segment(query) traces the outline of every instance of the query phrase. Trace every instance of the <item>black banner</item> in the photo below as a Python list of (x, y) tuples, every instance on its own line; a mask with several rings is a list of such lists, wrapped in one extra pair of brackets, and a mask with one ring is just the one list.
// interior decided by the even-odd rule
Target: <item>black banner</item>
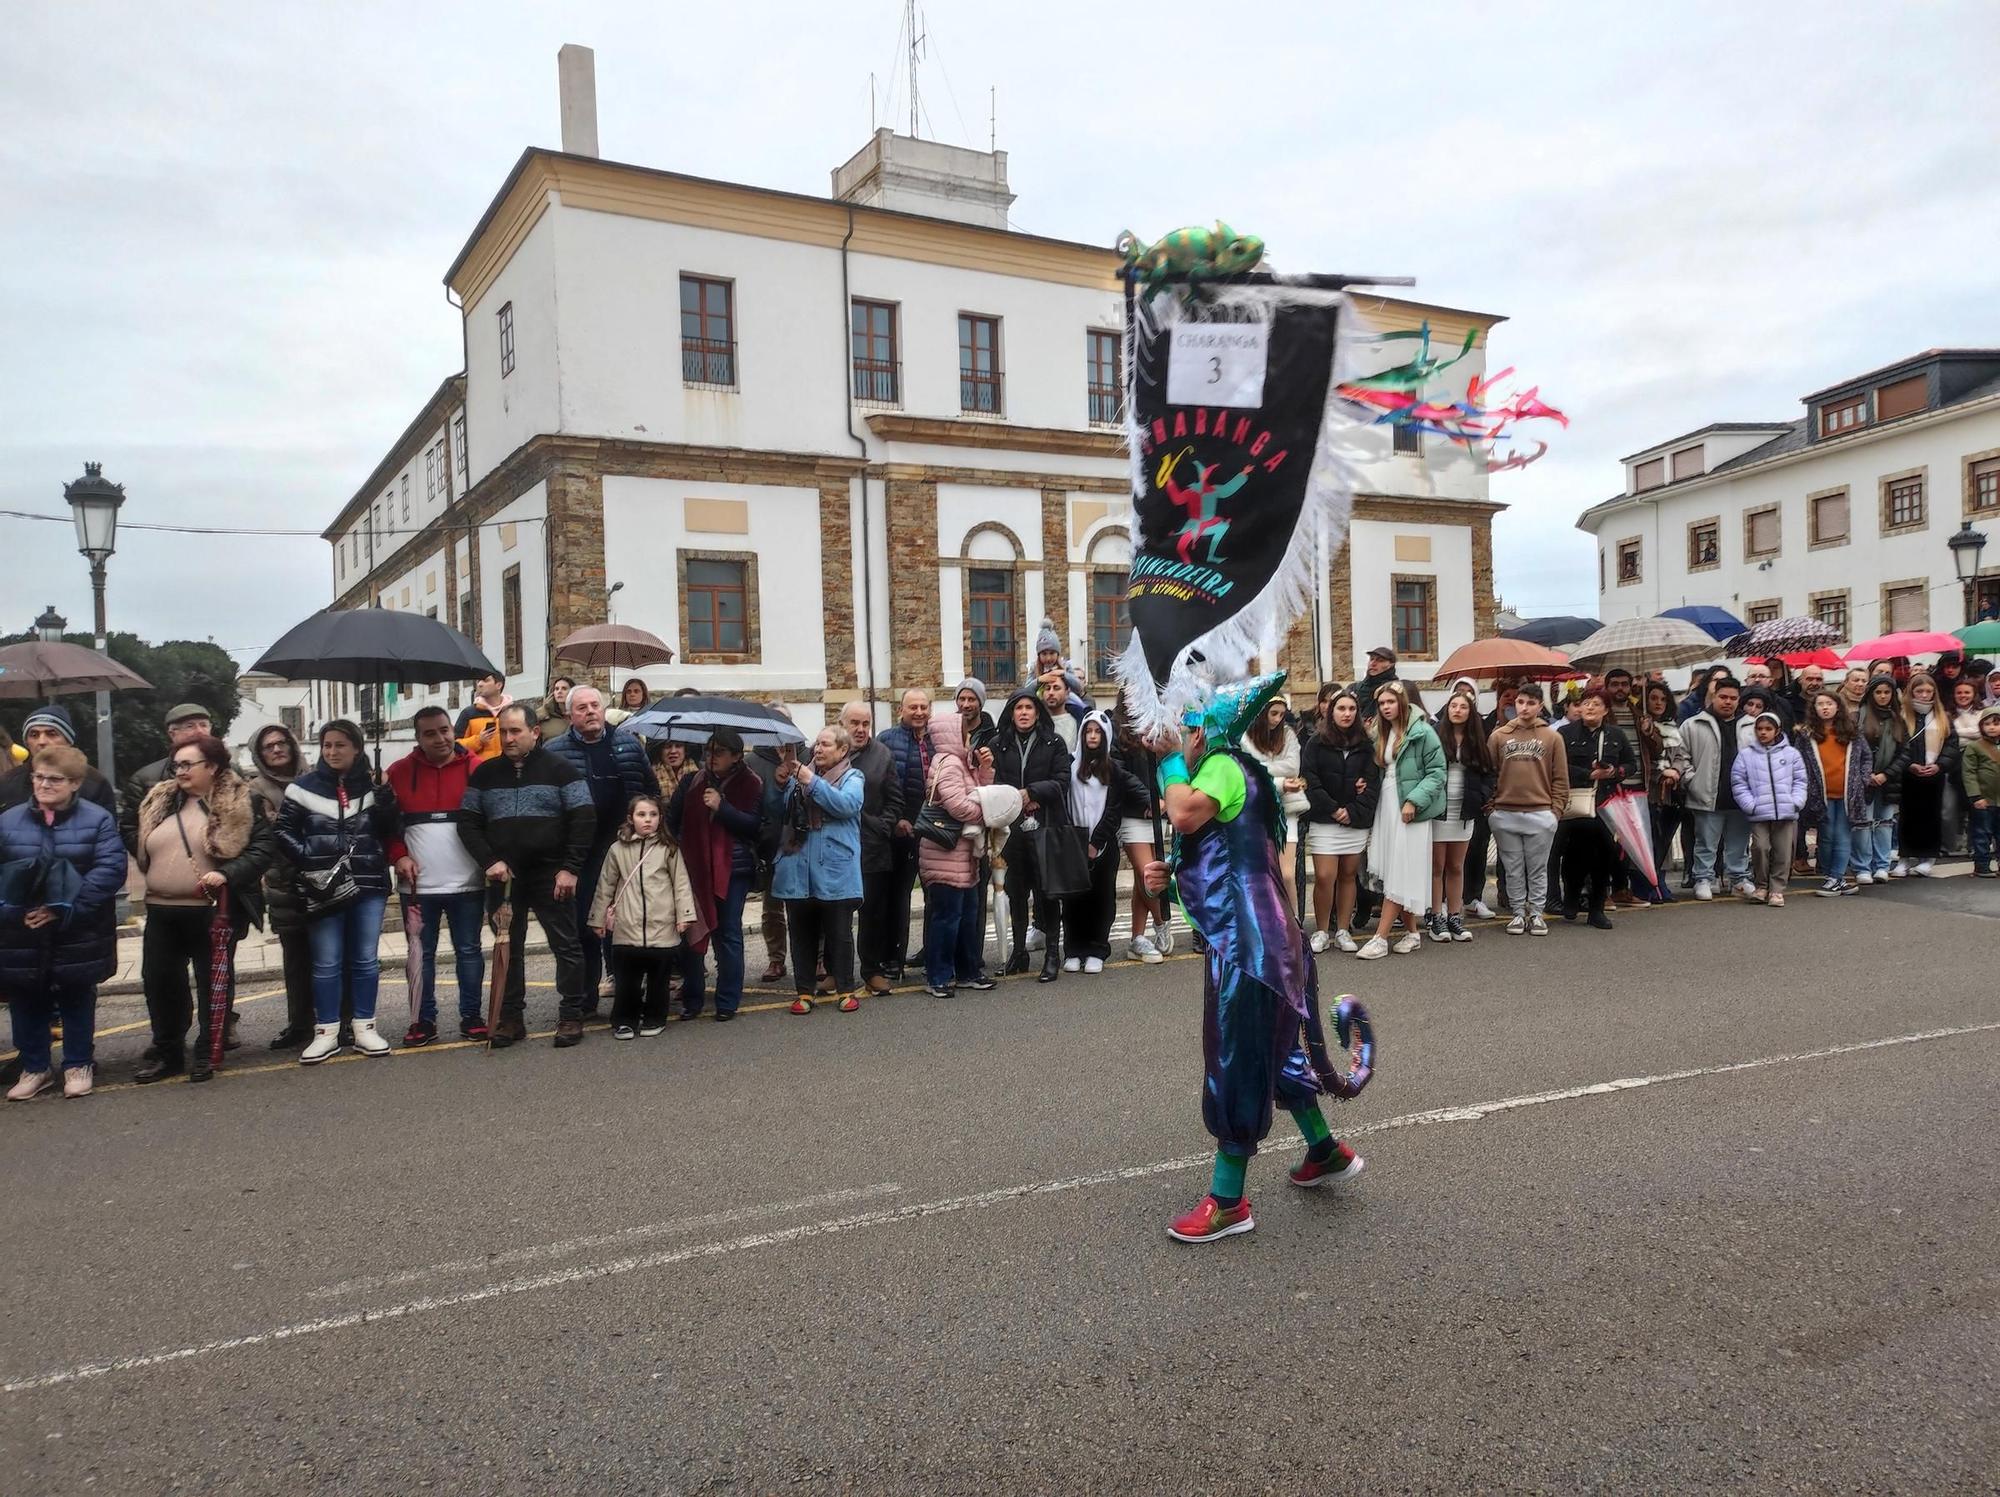
[(1157, 322), (1140, 310), (1127, 398), (1135, 418), (1140, 474), (1128, 605), (1154, 686), (1163, 691), (1177, 662), (1193, 652), (1231, 670), (1257, 648), (1255, 640), (1230, 627), (1290, 565), (1310, 574), (1311, 527), (1300, 526), (1332, 376), (1338, 303), (1282, 302), (1275, 293), (1266, 320)]

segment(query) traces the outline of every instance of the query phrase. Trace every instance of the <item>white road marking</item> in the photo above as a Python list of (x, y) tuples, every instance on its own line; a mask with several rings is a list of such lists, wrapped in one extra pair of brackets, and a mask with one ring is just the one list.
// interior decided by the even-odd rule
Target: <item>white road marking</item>
[(762, 1217), (787, 1214), (807, 1209), (828, 1208), (900, 1193), (905, 1187), (894, 1182), (832, 1191), (792, 1200), (742, 1207), (706, 1215), (632, 1226), (612, 1232), (525, 1247), (373, 1276), (359, 1277), (308, 1291), (309, 1298), (332, 1298), (411, 1283), (437, 1275), (476, 1273), (498, 1267), (563, 1256), (594, 1248), (622, 1245), (653, 1237), (687, 1235)]
[[(734, 1254), (867, 1229), (1196, 1168), (1212, 1162), (1211, 1151), (1166, 1160), (855, 1214), (771, 1231), (512, 1279), (457, 1293), (426, 1297), (376, 1309), (366, 1308), (167, 1351), (81, 1364), (0, 1384), (0, 1393), (17, 1394), (82, 1382), (113, 1373), (145, 1370), (244, 1348), (272, 1344), (517, 1294), (600, 1280), (701, 1259)], [(1736, 1062), (1723, 1063), (1401, 1115), (1342, 1131), (1345, 1137), (1429, 1124), (1472, 1121), (1523, 1108), (1647, 1088), (1653, 1086), (2000, 1030), (2000, 1021), (1930, 1030)], [(1296, 1135), (1267, 1141), (1273, 1146), (1297, 1142)]]

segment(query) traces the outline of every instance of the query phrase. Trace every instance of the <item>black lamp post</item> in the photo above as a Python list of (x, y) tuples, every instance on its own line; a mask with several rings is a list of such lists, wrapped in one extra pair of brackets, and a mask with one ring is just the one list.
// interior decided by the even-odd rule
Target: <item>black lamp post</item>
[(33, 627), (42, 643), (61, 643), (68, 621), (58, 613), (52, 603), (45, 608), (44, 612), (34, 620)]
[[(95, 613), (94, 646), (101, 655), (107, 650), (106, 604), (105, 599), (106, 563), (114, 552), (119, 509), (126, 498), (122, 486), (103, 479), (100, 463), (86, 462), (84, 477), (65, 485), (65, 500), (72, 508), (80, 552), (90, 561)], [(112, 784), (116, 785), (110, 693), (102, 688), (96, 694), (98, 768)]]
[(1962, 585), (1964, 622), (1968, 626), (1974, 623), (1977, 583), (1980, 567), (1980, 560), (1987, 538), (1983, 531), (1975, 530), (1968, 519), (1947, 541), (1952, 551), (1957, 576)]

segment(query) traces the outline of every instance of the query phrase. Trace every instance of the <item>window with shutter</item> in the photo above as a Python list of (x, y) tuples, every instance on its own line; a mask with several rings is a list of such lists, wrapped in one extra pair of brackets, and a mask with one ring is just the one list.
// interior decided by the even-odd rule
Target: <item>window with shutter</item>
[(1780, 549), (1780, 512), (1775, 505), (1745, 514), (1745, 549), (1748, 556), (1763, 557), (1776, 555)]
[(1809, 545), (1822, 546), (1845, 543), (1849, 538), (1849, 497), (1846, 489), (1811, 496), (1808, 502), (1809, 530)]

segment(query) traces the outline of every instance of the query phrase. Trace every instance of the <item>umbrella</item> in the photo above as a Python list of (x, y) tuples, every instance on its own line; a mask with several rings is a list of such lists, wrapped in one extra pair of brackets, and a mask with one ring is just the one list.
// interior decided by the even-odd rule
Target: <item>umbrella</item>
[(492, 1038), (500, 1021), (512, 958), (511, 931), (513, 916), (513, 886), (511, 878), (500, 888), (500, 903), (491, 918), (494, 940), (489, 989), (487, 1024), (488, 1033), (487, 1050), (494, 1048)]
[(380, 685), (393, 681), (438, 684), (448, 681), (471, 681), (499, 671), (470, 638), (447, 625), (423, 614), (374, 607), (322, 610), (295, 626), (265, 651), (252, 668), (289, 680), (327, 680)]
[(409, 999), (410, 1021), (413, 1027), (419, 1020), (424, 996), (424, 965), (422, 955), (423, 918), (420, 904), (414, 887), (411, 883), (399, 881), (399, 895), (403, 909), (403, 920), (406, 939), (406, 983)]
[(1696, 625), (1719, 641), (1728, 639), (1744, 630), (1746, 626), (1741, 620), (1724, 609), (1708, 605), (1690, 605), (1662, 611), (1661, 618), (1677, 618)]
[(670, 663), (675, 658), (673, 650), (655, 634), (632, 626), (606, 624), (587, 626), (568, 635), (556, 647), (554, 658), (592, 668), (607, 667), (614, 670)]
[(222, 1063), (233, 984), (233, 936), (228, 915), (226, 887), (215, 891), (215, 908), (210, 928), (211, 966), (208, 1000), (209, 1038), (208, 1064), (211, 1070), (219, 1069)]
[(1599, 629), (1569, 652), (1572, 665), (1593, 669), (1620, 666), (1638, 673), (1683, 667), (1713, 660), (1719, 650), (1716, 642), (1705, 630), (1684, 620), (1660, 617), (1623, 619)]
[(1899, 631), (1856, 644), (1846, 652), (1845, 659), (1849, 662), (1867, 662), (1901, 656), (1917, 656), (1961, 650), (1964, 642), (1952, 635), (1935, 631)]
[(1816, 650), (1836, 644), (1841, 637), (1839, 629), (1818, 619), (1805, 616), (1794, 616), (1758, 623), (1730, 638), (1724, 646), (1725, 653), (1739, 657), (1764, 657)]
[(1637, 870), (1643, 874), (1649, 884), (1657, 888), (1660, 882), (1652, 850), (1650, 809), (1644, 793), (1636, 790), (1621, 788), (1608, 796), (1597, 808), (1597, 815)]
[(1552, 648), (1574, 644), (1603, 627), (1600, 620), (1577, 616), (1554, 616), (1525, 620), (1517, 628), (1501, 631), (1501, 637), (1527, 641)]
[(1815, 666), (1824, 669), (1840, 669), (1846, 664), (1836, 652), (1828, 648), (1785, 653), (1774, 656), (1746, 656), (1753, 663), (1765, 663), (1774, 658), (1782, 661), (1786, 666), (1796, 669), (1807, 666)]
[(807, 736), (784, 715), (759, 704), (722, 697), (685, 696), (668, 698), (627, 719), (620, 725), (646, 739), (702, 744), (718, 729), (729, 728), (741, 734), (746, 746), (765, 747), (786, 743), (804, 745)]
[(2000, 620), (1984, 620), (1954, 631), (1956, 639), (1965, 647), (1974, 650), (1989, 650), (2000, 649)]
[(0, 648), (0, 698), (52, 698), (59, 695), (104, 690), (149, 689), (152, 684), (109, 656), (80, 645), (32, 641)]
[(1572, 673), (1567, 657), (1559, 652), (1526, 640), (1500, 636), (1474, 641), (1455, 650), (1433, 673), (1436, 679), (1447, 680), (1460, 676), (1479, 678), (1552, 679)]

